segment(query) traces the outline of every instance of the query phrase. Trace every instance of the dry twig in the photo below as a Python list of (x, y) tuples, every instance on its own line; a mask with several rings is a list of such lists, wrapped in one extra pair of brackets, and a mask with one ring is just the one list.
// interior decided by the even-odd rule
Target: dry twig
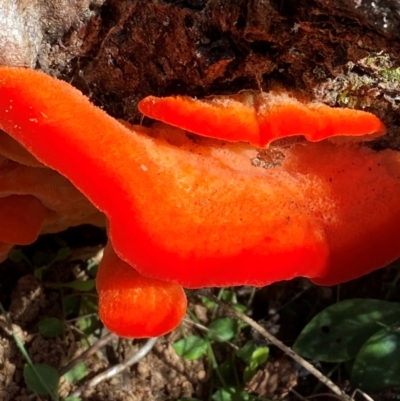
[(155, 344), (158, 338), (154, 337), (149, 339), (139, 350), (129, 358), (121, 363), (108, 369), (94, 377), (90, 380), (79, 387), (69, 396), (73, 397), (78, 397), (86, 390), (96, 386), (103, 381), (111, 378), (117, 375), (137, 362), (149, 353)]
[(80, 363), (85, 361), (87, 358), (95, 353), (109, 342), (115, 338), (117, 338), (117, 336), (116, 335), (112, 333), (108, 333), (97, 341), (90, 347), (80, 354), (79, 356), (72, 360), (65, 366), (60, 370), (60, 375), (62, 376), (72, 369)]

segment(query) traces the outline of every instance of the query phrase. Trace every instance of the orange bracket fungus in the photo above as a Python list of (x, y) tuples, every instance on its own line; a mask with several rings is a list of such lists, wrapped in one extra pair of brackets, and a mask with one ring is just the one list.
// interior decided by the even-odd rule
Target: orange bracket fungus
[(104, 216), (65, 178), (56, 172), (46, 168), (22, 147), (5, 133), (0, 132), (0, 260), (4, 260), (13, 245), (25, 245), (34, 242), (39, 234), (58, 232), (71, 226), (89, 223), (101, 226), (105, 225)]
[(250, 99), (203, 102), (181, 98), (162, 100), (152, 98), (141, 101), (140, 109), (148, 115), (206, 136), (232, 141), (243, 140), (260, 147), (267, 147), (273, 140), (291, 135), (303, 135), (311, 141), (262, 151), (248, 144), (228, 142), (188, 135), (180, 129), (158, 123), (149, 128), (120, 123), (92, 104), (77, 90), (66, 83), (32, 70), (2, 67), (0, 71), (0, 128), (21, 145), (41, 164), (36, 170), (56, 171), (65, 177), (105, 214), (109, 223), (109, 244), (99, 270), (98, 283), (100, 314), (106, 326), (118, 334), (129, 337), (158, 336), (176, 327), (184, 314), (186, 302), (182, 287), (191, 288), (248, 284), (259, 286), (299, 276), (307, 277), (318, 284), (331, 285), (358, 277), (386, 265), (400, 255), (400, 232), (397, 228), (400, 221), (400, 158), (397, 152), (389, 150), (377, 152), (352, 141), (331, 142), (322, 139), (338, 136), (366, 138), (384, 134), (386, 128), (378, 118), (367, 112), (329, 108), (320, 104), (304, 104), (285, 95), (278, 96), (277, 103), (269, 103), (269, 95), (257, 95)]
[(320, 103), (303, 103), (286, 93), (244, 91), (236, 95), (215, 97), (203, 100), (198, 100), (183, 96), (162, 98), (150, 96), (140, 101), (138, 106), (140, 111), (147, 116), (203, 136), (236, 142), (244, 141), (258, 147), (267, 147), (273, 141), (279, 139), (302, 134), (308, 140), (314, 142), (338, 136), (368, 137), (384, 134), (387, 130), (379, 118), (372, 114), (362, 111), (347, 109), (336, 109)]

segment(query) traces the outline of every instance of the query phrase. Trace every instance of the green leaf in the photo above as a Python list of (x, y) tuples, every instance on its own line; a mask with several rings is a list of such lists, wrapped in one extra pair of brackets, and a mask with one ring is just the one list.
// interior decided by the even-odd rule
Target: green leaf
[(81, 380), (87, 375), (88, 371), (86, 365), (82, 362), (81, 362), (73, 368), (66, 373), (64, 374), (64, 378), (70, 383)]
[(222, 288), (221, 291), (221, 300), (225, 302), (230, 304), (232, 303), (236, 303), (236, 295), (235, 291), (224, 288)]
[(250, 399), (250, 395), (245, 391), (241, 389), (233, 388), (235, 387), (231, 387), (226, 389), (224, 388), (217, 390), (211, 397), (213, 401), (246, 401)]
[(68, 247), (64, 247), (60, 249), (59, 249), (55, 257), (52, 262), (53, 263), (57, 261), (62, 261), (68, 258), (68, 257), (71, 253), (71, 249)]
[(254, 375), (262, 364), (266, 362), (269, 356), (269, 347), (258, 347), (251, 341), (249, 341), (240, 349), (236, 351), (236, 355), (244, 361), (247, 365), (244, 372), (244, 382), (248, 382)]
[(236, 355), (241, 359), (247, 364), (251, 363), (253, 353), (257, 348), (253, 341), (250, 340), (244, 344), (242, 348), (241, 348), (236, 351)]
[(97, 300), (86, 296), (82, 296), (81, 299), (79, 315), (84, 317), (79, 318), (77, 321), (79, 327), (85, 334), (90, 335), (94, 332), (100, 327), (101, 327), (100, 322), (98, 316), (98, 307)]
[(209, 326), (209, 332), (207, 333), (207, 337), (212, 340), (219, 342), (229, 341), (235, 336), (238, 330), (238, 322), (231, 318), (222, 318), (214, 320)]
[(63, 310), (66, 317), (68, 317), (71, 315), (77, 316), (79, 313), (80, 306), (81, 302), (81, 295), (75, 294), (71, 295), (69, 295), (62, 298), (62, 300)]
[(251, 362), (254, 365), (258, 367), (259, 366), (266, 362), (269, 356), (269, 347), (259, 347), (253, 352)]
[[(24, 373), (23, 371), (24, 379), (26, 384), (29, 389), (37, 394), (41, 395), (45, 395), (49, 394), (48, 389), (55, 394), (57, 393), (58, 385), (60, 376), (58, 371), (53, 367), (49, 365), (45, 364), (35, 364), (33, 370), (30, 365), (26, 364), (24, 367)], [(39, 379), (38, 375), (40, 376), (41, 380)], [(42, 384), (45, 383), (46, 387)]]
[(48, 269), (48, 266), (43, 266), (39, 268), (35, 268), (34, 271), (34, 275), (38, 280), (42, 280), (43, 278), (43, 272)]
[(217, 304), (213, 301), (212, 301), (207, 297), (202, 295), (201, 300), (204, 305), (205, 306), (211, 310), (215, 309), (217, 306)]
[(236, 303), (232, 304), (232, 306), (235, 310), (239, 312), (244, 313), (246, 312), (248, 308), (246, 306), (239, 303)]
[(396, 303), (370, 299), (353, 299), (339, 302), (327, 308), (314, 317), (303, 330), (293, 346), (293, 350), (302, 356), (311, 359), (328, 362), (342, 362), (356, 357), (357, 353), (368, 338), (381, 329), (381, 324), (390, 325), (400, 321), (400, 303)]
[(68, 398), (64, 398), (63, 401), (82, 401), (82, 398), (76, 397), (66, 397)]
[(203, 356), (206, 352), (208, 347), (208, 342), (204, 339), (198, 336), (192, 335), (178, 341), (173, 344), (175, 351), (179, 356), (185, 359), (192, 360), (198, 359)]
[(257, 367), (253, 365), (255, 364), (250, 363), (245, 369), (243, 373), (243, 381), (246, 383), (250, 381), (254, 376), (257, 372)]
[(70, 288), (79, 291), (85, 292), (90, 291), (95, 288), (95, 280), (93, 279), (89, 279), (84, 281), (82, 280), (75, 280), (70, 282), (64, 283), (55, 283), (48, 285), (49, 287), (54, 288)]
[(354, 387), (359, 388), (367, 392), (379, 392), (386, 388), (400, 386), (400, 332), (394, 330), (382, 329), (369, 338), (361, 348), (357, 356), (352, 369), (351, 381)]
[(39, 321), (38, 326), (39, 333), (44, 337), (47, 338), (55, 338), (55, 337), (64, 335), (65, 330), (65, 326), (64, 322), (57, 318), (52, 317), (54, 318), (46, 318)]
[(232, 401), (232, 393), (226, 389), (218, 389), (212, 396), (212, 400), (215, 401)]
[(26, 256), (21, 249), (15, 248), (14, 247), (8, 254), (8, 258), (12, 261), (16, 263), (18, 263), (24, 261), (29, 265), (31, 266), (31, 262), (30, 261)]

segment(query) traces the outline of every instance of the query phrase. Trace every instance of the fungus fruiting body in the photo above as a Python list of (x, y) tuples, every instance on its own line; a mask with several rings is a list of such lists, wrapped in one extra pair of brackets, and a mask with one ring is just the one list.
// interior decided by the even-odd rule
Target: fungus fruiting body
[(26, 245), (35, 241), (43, 226), (46, 216), (46, 210), (41, 201), (31, 195), (8, 195), (10, 196), (0, 197), (0, 237), (1, 241), (11, 244), (17, 244)]
[(124, 337), (148, 337), (165, 334), (179, 324), (186, 311), (186, 299), (182, 286), (145, 277), (141, 275), (133, 268), (118, 258), (111, 246), (107, 246), (97, 276), (97, 287), (99, 294), (99, 311), (101, 319), (108, 329), (115, 332)]
[(304, 103), (285, 92), (257, 92), (245, 91), (236, 95), (228, 96), (216, 96), (209, 99), (198, 100), (183, 96), (160, 98), (150, 96), (140, 101), (138, 107), (143, 114), (171, 125), (176, 126), (194, 133), (213, 138), (231, 141), (244, 141), (258, 147), (266, 147), (275, 140), (297, 135), (304, 135), (307, 140), (314, 142), (338, 136), (364, 137), (380, 135), (386, 133), (386, 128), (378, 117), (367, 112), (342, 108), (336, 109), (320, 103)]
[[(355, 136), (382, 134), (385, 130), (379, 119), (370, 113), (334, 110), (320, 105), (306, 106), (307, 110), (315, 108), (329, 120), (325, 123), (306, 113), (304, 118), (294, 113), (298, 106), (256, 117), (247, 105), (235, 111), (230, 105), (221, 107), (217, 125), (212, 128), (208, 118), (217, 119), (215, 112), (195, 115), (199, 130), (183, 127), (193, 131), (230, 140), (246, 140), (259, 146), (267, 146), (271, 141), (291, 133), (291, 117), (301, 129), (295, 132), (317, 142), (279, 149), (283, 158), (271, 168), (260, 168), (254, 161), (260, 158), (259, 150), (249, 145), (188, 136), (182, 130), (159, 123), (147, 128), (120, 123), (93, 105), (78, 91), (67, 84), (36, 71), (13, 68), (0, 68), (0, 127), (32, 154), (39, 162), (67, 177), (109, 220), (110, 247), (100, 268), (99, 293), (102, 319), (116, 332), (129, 337), (157, 336), (174, 328), (183, 315), (185, 302), (181, 286), (190, 288), (247, 284), (259, 286), (303, 275), (323, 285), (331, 285), (358, 277), (385, 265), (400, 255), (400, 233), (397, 229), (400, 219), (400, 208), (396, 199), (400, 196), (400, 158), (396, 152), (387, 150), (377, 153), (356, 143), (341, 145), (321, 140), (330, 136), (349, 134)], [(146, 311), (164, 307), (164, 302), (168, 307), (160, 319), (141, 325), (141, 319), (153, 319)], [(123, 280), (106, 280), (124, 269), (130, 269), (129, 288), (123, 287)], [(255, 127), (255, 133), (233, 134), (229, 124), (244, 128)], [(126, 319), (124, 305), (138, 313), (131, 327)], [(275, 133), (270, 138), (260, 136), (260, 126), (267, 126)], [(151, 103), (147, 104), (146, 113), (157, 118), (164, 112), (156, 104), (157, 115), (151, 113)], [(133, 289), (137, 286), (150, 296), (139, 297)], [(221, 135), (210, 132), (216, 127), (221, 131)], [(175, 300), (176, 310), (171, 309), (171, 300)], [(275, 119), (285, 117), (284, 123)], [(223, 133), (224, 125), (229, 132)]]
[[(13, 245), (25, 245), (34, 242), (40, 234), (58, 232), (72, 226), (88, 223), (104, 226), (104, 216), (65, 178), (53, 170), (47, 169), (22, 147), (10, 137), (6, 141), (0, 140), (0, 260), (4, 260)], [(6, 136), (3, 132), (0, 136)], [(19, 158), (19, 162), (14, 161)]]

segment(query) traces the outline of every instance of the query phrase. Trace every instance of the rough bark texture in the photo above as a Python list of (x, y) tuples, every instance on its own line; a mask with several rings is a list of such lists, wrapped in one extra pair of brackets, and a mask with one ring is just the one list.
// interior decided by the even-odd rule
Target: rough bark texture
[[(52, 74), (67, 80), (80, 89), (113, 116), (138, 123), (137, 101), (147, 95), (187, 94), (197, 96), (236, 92), (243, 89), (264, 89), (279, 86), (305, 94), (311, 98), (335, 105), (367, 109), (379, 115), (390, 128), (388, 137), (376, 145), (399, 148), (400, 117), (399, 113), (400, 71), (397, 67), (400, 47), (400, 3), (396, 0), (119, 0), (52, 1), (38, 0), (27, 2), (14, 0), (17, 5), (11, 11), (23, 21), (22, 37), (28, 40), (23, 49), (27, 54), (25, 64), (30, 66), (34, 64)], [(8, 45), (0, 42), (0, 48), (7, 57), (1, 61), (8, 64), (21, 64), (20, 55), (11, 44), (16, 41), (9, 40)], [(35, 37), (29, 30), (33, 21), (41, 21)]]

